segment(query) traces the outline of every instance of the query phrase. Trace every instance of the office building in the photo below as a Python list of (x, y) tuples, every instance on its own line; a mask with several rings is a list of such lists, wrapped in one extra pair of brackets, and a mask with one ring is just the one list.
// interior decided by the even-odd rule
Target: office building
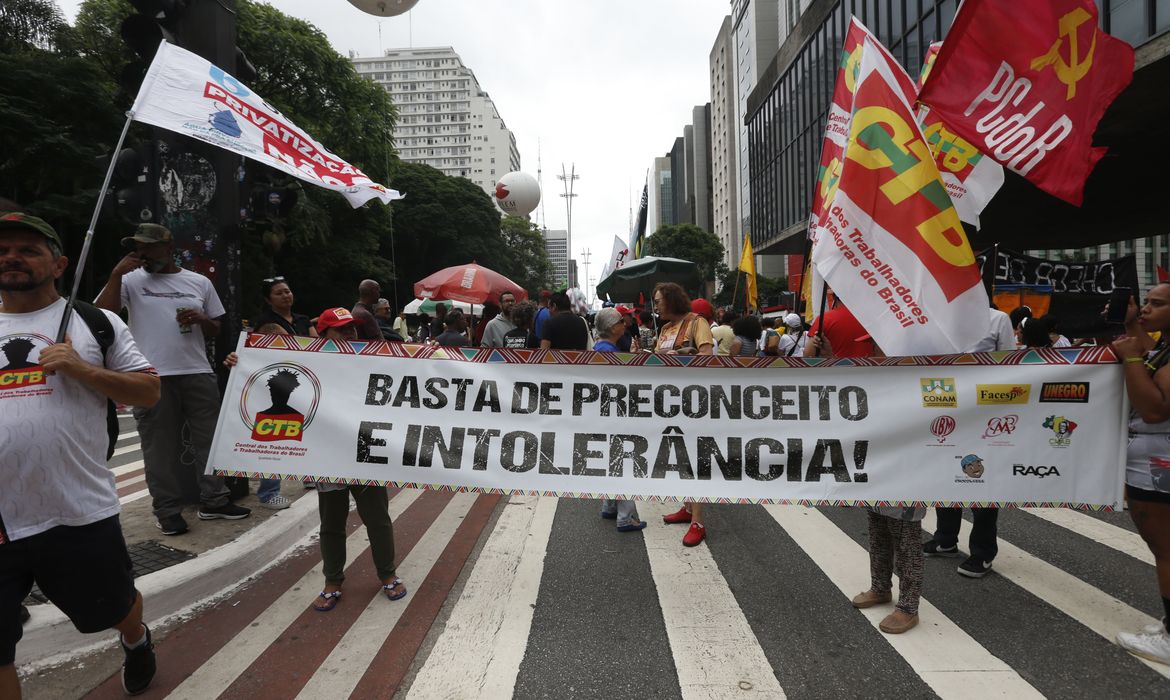
[(555, 230), (543, 229), (543, 234), (546, 251), (553, 268), (554, 286), (558, 288), (565, 286), (571, 286), (570, 261), (568, 247), (568, 230)]
[(395, 132), (395, 146), (402, 160), (429, 165), (450, 176), (466, 177), (490, 195), (494, 193), (495, 183), (505, 174), (520, 169), (520, 157), (514, 136), (506, 126), (489, 95), (481, 86), (472, 71), (451, 47), (422, 48), (388, 49), (382, 57), (356, 57), (352, 59), (359, 74), (383, 86), (391, 95), (398, 109), (398, 122)]
[(728, 15), (723, 21), (709, 55), (712, 199), (711, 204), (712, 232), (719, 238), (725, 249), (725, 263), (730, 268), (735, 267), (742, 244), (740, 232), (738, 177), (737, 138), (738, 131), (735, 80), (735, 53), (731, 27), (731, 19)]

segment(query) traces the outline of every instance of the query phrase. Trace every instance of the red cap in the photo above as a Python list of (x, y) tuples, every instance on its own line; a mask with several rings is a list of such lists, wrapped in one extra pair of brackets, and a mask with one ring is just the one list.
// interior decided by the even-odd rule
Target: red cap
[(625, 315), (629, 315), (633, 314), (633, 310), (630, 307), (620, 304), (615, 307), (619, 314)]
[(317, 329), (318, 333), (323, 334), (327, 328), (341, 327), (354, 324), (355, 320), (350, 311), (341, 307), (324, 310), (317, 319)]
[(692, 312), (696, 313), (703, 317), (709, 321), (713, 319), (714, 313), (712, 306), (706, 299), (699, 298), (692, 301), (691, 306)]

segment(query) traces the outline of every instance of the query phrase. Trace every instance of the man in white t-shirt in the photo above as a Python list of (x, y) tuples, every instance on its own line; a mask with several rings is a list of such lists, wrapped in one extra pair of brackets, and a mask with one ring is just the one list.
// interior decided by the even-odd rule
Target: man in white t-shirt
[(135, 590), (131, 563), (119, 522), (120, 506), (113, 475), (105, 461), (109, 438), (106, 428), (107, 400), (140, 406), (152, 406), (160, 396), (160, 381), (119, 317), (105, 313), (111, 339), (105, 354), (88, 323), (74, 312), (63, 343), (54, 342), (66, 304), (54, 286), (68, 265), (58, 235), (45, 221), (22, 213), (0, 214), (0, 465), (4, 481), (0, 494), (0, 699), (21, 696), (14, 664), (16, 645), (21, 637), (20, 605), (34, 584), (85, 634), (113, 628), (119, 630), (126, 657), (122, 680), (129, 693), (143, 692), (155, 674), (155, 660), (149, 632), (142, 623), (142, 596)]
[[(162, 399), (152, 408), (134, 409), (142, 444), (146, 480), (158, 526), (164, 535), (179, 535), (189, 528), (181, 513), (184, 503), (184, 486), (197, 480), (200, 494), (199, 520), (240, 519), (250, 515), (250, 510), (232, 504), (223, 477), (204, 475), (220, 404), (218, 384), (206, 354), (205, 337), (218, 335), (224, 309), (210, 281), (204, 276), (178, 267), (174, 261), (174, 245), (170, 230), (156, 224), (141, 224), (133, 236), (122, 239), (122, 245), (135, 248), (115, 266), (95, 305), (114, 312), (127, 308), (130, 328), (141, 350), (162, 377)], [(189, 427), (194, 454), (184, 461), (182, 431), (184, 421)]]

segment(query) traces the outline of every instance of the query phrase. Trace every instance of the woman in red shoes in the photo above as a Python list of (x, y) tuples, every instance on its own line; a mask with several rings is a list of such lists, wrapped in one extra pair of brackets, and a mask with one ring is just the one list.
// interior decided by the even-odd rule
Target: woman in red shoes
[[(709, 323), (704, 319), (691, 311), (691, 300), (680, 285), (673, 283), (660, 283), (655, 287), (652, 298), (655, 311), (665, 323), (660, 329), (655, 348), (655, 353), (692, 355), (699, 354), (710, 355), (714, 353), (714, 343)], [(702, 516), (702, 503), (686, 502), (680, 510), (664, 517), (664, 523), (691, 523), (683, 539), (684, 546), (696, 546), (706, 537)]]

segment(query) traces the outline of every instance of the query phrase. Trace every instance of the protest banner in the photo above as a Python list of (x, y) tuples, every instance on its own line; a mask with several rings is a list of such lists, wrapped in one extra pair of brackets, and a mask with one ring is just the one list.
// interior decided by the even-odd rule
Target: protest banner
[(403, 195), (374, 182), (360, 170), (329, 151), (262, 98), (223, 70), (195, 54), (163, 40), (148, 71), (131, 111), (134, 120), (160, 127), (239, 154), (298, 178), (340, 193), (355, 208), (375, 197), (385, 204)]
[(1126, 407), (1122, 373), (1108, 348), (1025, 351), (954, 356), (817, 360), (461, 348), (252, 335), (242, 341), (218, 422), (208, 470), (234, 476), (298, 478), (408, 487), (583, 497), (682, 498), (721, 503), (1047, 505), (1092, 508), (1117, 507), (1121, 497)]
[(908, 81), (904, 71), (868, 36), (864, 43), (849, 122), (849, 139), (838, 179), (830, 186), (813, 231), (812, 259), (817, 271), (862, 323), (885, 353), (895, 355), (950, 353), (967, 350), (986, 334), (986, 326), (973, 320), (986, 318), (989, 303), (966, 235), (916, 121), (898, 75)]
[(944, 44), (919, 96), (944, 123), (970, 144), (1047, 192), (1079, 207), (1086, 179), (1107, 149), (1092, 147), (1093, 134), (1107, 107), (1133, 79), (1134, 51), (1126, 42), (1111, 37), (1099, 29), (1097, 7), (1093, 0), (1057, 0), (1023, 3), (1013, 0), (966, 0), (960, 7)]

